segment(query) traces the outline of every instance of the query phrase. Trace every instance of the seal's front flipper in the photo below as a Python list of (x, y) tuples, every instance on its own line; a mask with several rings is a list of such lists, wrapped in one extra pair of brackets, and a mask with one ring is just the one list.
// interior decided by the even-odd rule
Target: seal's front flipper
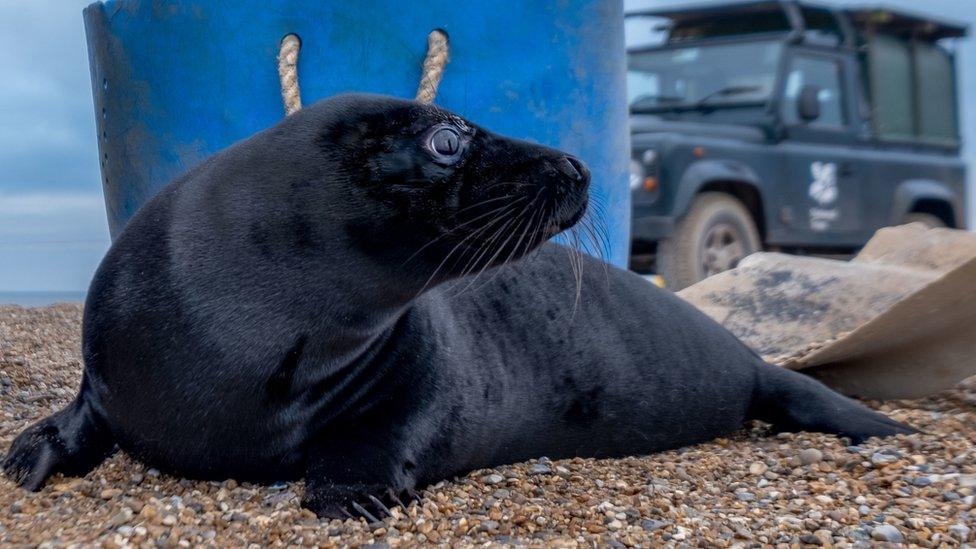
[(381, 441), (386, 440), (382, 448), (367, 441), (327, 437), (327, 443), (320, 445), (313, 444), (309, 451), (305, 490), (302, 505), (322, 518), (364, 518), (370, 523), (378, 522), (392, 514), (391, 507), (405, 507), (418, 497), (414, 489), (415, 481), (410, 473), (411, 465), (389, 451), (391, 435), (375, 438)]
[(312, 511), (320, 518), (364, 518), (371, 524), (379, 522), (393, 514), (392, 508), (398, 507), (405, 508), (419, 497), (413, 490), (396, 488), (385, 483), (367, 484), (351, 484), (333, 483), (327, 479), (310, 477), (306, 482), (306, 490), (302, 502), (302, 506)]
[(15, 439), (2, 465), (4, 473), (21, 487), (34, 492), (42, 487), (47, 478), (56, 473), (77, 476), (86, 474), (103, 461), (114, 449), (114, 442), (103, 422), (85, 399), (84, 382), (82, 392), (68, 407), (30, 426)]
[(749, 417), (771, 423), (776, 431), (810, 431), (830, 433), (849, 438), (856, 444), (871, 437), (884, 437), (918, 432), (916, 430), (869, 409), (854, 400), (843, 396), (810, 377), (788, 370), (763, 363), (757, 366), (757, 379), (751, 405)]

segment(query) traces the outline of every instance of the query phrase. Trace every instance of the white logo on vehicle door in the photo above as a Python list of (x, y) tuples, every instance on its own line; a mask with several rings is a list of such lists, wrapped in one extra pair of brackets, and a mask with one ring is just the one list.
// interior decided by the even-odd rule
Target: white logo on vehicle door
[(811, 164), (810, 169), (812, 180), (807, 194), (820, 206), (809, 208), (809, 220), (811, 229), (817, 231), (826, 231), (834, 221), (838, 220), (839, 214), (838, 208), (830, 208), (838, 198), (839, 191), (837, 183), (837, 167), (835, 163), (817, 161)]
[(838, 195), (837, 180), (837, 168), (835, 163), (821, 162), (817, 161), (812, 163), (810, 167), (812, 182), (809, 188), (808, 194), (823, 207), (831, 204), (836, 200)]

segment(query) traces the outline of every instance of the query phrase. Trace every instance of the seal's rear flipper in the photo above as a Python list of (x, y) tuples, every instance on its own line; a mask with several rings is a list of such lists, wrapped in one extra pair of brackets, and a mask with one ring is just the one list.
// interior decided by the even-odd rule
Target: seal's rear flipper
[(918, 432), (917, 430), (869, 409), (861, 404), (834, 391), (810, 377), (785, 369), (763, 363), (757, 366), (757, 379), (749, 415), (750, 419), (758, 419), (772, 424), (776, 431), (811, 431), (829, 433), (850, 438), (854, 444), (872, 437), (884, 437)]
[(26, 490), (35, 491), (42, 487), (47, 478), (56, 473), (77, 476), (86, 474), (103, 461), (114, 449), (114, 442), (107, 428), (86, 400), (85, 384), (83, 381), (81, 394), (64, 409), (30, 426), (15, 439), (2, 465), (4, 474)]

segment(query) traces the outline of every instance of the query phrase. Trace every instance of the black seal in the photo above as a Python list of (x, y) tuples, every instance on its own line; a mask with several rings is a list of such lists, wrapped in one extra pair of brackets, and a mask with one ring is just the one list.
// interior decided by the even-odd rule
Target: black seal
[(167, 186), (132, 219), (103, 260), (89, 291), (83, 326), (84, 379), (73, 404), (25, 430), (13, 443), (3, 468), (18, 484), (35, 491), (52, 473), (84, 474), (118, 447), (150, 465), (193, 478), (269, 481), (306, 477), (305, 505), (320, 515), (377, 517), (421, 486), (468, 470), (542, 456), (625, 456), (684, 446), (732, 432), (753, 417), (785, 430), (817, 430), (860, 439), (911, 431), (802, 375), (767, 365), (723, 328), (680, 299), (628, 273), (545, 241), (578, 222), (587, 207), (589, 172), (582, 162), (560, 151), (495, 135), (437, 107), (375, 96), (347, 95), (320, 102), (207, 160)]

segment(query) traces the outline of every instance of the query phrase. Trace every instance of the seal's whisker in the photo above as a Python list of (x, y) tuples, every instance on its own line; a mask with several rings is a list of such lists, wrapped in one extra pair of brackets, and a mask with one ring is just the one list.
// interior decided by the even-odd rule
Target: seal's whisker
[(533, 250), (547, 240), (546, 233), (544, 229), (551, 220), (553, 209), (551, 205), (545, 204), (538, 210), (538, 219), (533, 226), (533, 222), (536, 218), (534, 215), (526, 229), (529, 237), (526, 241), (524, 249), (521, 253), (521, 257), (528, 257)]
[[(504, 260), (496, 270), (494, 274), (479, 286), (475, 289), (480, 289), (495, 279), (503, 269), (509, 265), (511, 260), (519, 253), (523, 240), (529, 235), (531, 223), (535, 216), (535, 214), (527, 218), (523, 217), (512, 233), (519, 234), (519, 238), (512, 247)], [(529, 205), (531, 207), (542, 192), (540, 190)], [(526, 254), (530, 248), (531, 238), (526, 241)]]
[[(518, 234), (517, 231), (511, 231), (508, 236), (497, 248), (495, 252), (482, 267), (478, 273), (473, 278), (466, 288), (464, 288), (461, 293), (471, 287), (477, 280), (492, 264), (499, 255), (505, 248), (508, 243)], [(517, 221), (527, 210), (531, 206), (531, 202), (523, 211), (512, 221)]]
[(533, 186), (533, 183), (529, 183), (514, 181), (504, 181), (500, 182), (494, 183), (486, 187), (486, 191), (500, 186), (509, 185), (518, 187), (521, 186)]
[[(475, 230), (457, 244), (445, 258), (441, 265), (457, 250), (463, 248), (459, 256), (455, 258), (454, 265), (458, 265), (468, 253), (473, 255), (478, 253), (483, 247), (483, 243), (472, 249), (470, 247), (464, 248), (465, 241), (474, 240), (486, 233), (496, 224), (503, 221), (513, 213), (513, 210), (508, 210), (488, 222), (483, 226)], [(503, 224), (507, 224), (506, 220)]]
[(579, 226), (581, 231), (589, 243), (593, 253), (601, 260), (606, 260), (605, 256), (604, 256), (606, 249), (590, 219), (584, 219)]
[[(495, 242), (506, 233), (513, 224), (517, 223), (518, 215), (508, 220), (495, 231), (490, 238), (485, 241), (479, 248), (476, 256), (471, 258), (462, 271), (459, 280), (469, 278), (477, 268), (479, 276), (490, 264), (490, 260), (481, 265), (482, 259), (490, 252)], [(466, 289), (470, 287), (471, 281), (456, 295), (463, 293)], [(476, 280), (477, 275), (473, 276)]]
[(488, 238), (483, 239), (479, 245), (471, 254), (471, 256), (462, 269), (457, 278), (460, 279), (465, 277), (477, 267), (477, 262), (487, 253), (491, 246), (503, 232), (507, 230), (518, 217), (521, 214), (516, 214), (508, 219), (502, 224), (496, 227)]
[(470, 233), (458, 242), (435, 269), (418, 293), (419, 294), (424, 292), (440, 271), (457, 250), (461, 249), (469, 239), (474, 238), (487, 230), (496, 223), (504, 219), (514, 211), (515, 204), (510, 204), (505, 207), (499, 209), (505, 210), (494, 218), (485, 223), (483, 226)]
[[(524, 234), (529, 237), (526, 241), (524, 251), (519, 255), (527, 255), (532, 248), (541, 242), (541, 238), (535, 238), (540, 236), (544, 221), (548, 220), (550, 214), (546, 212), (550, 209), (544, 202), (529, 219)], [(541, 189), (533, 200), (533, 205), (540, 197), (542, 192)], [(538, 222), (534, 224), (535, 228), (533, 230), (533, 224), (538, 215)]]
[[(524, 228), (521, 224), (516, 230), (520, 233), (520, 237), (503, 263), (507, 263), (519, 254), (519, 249), (523, 239), (529, 235), (531, 226), (535, 216), (545, 209), (544, 204), (543, 207), (538, 209), (534, 212), (528, 218), (524, 218), (525, 222)], [(529, 204), (529, 208), (534, 207), (542, 194), (544, 189), (540, 189), (533, 197)], [(526, 243), (525, 254), (532, 248), (530, 244), (531, 238)]]
[(582, 226), (582, 228), (587, 234), (597, 251), (597, 256), (600, 260), (607, 281), (609, 284), (609, 270), (608, 266), (609, 258), (607, 254), (609, 246), (606, 240), (601, 238), (596, 226), (591, 219), (586, 219)]
[(401, 265), (401, 267), (405, 265), (425, 249), (431, 245), (449, 236), (456, 231), (483, 218), (499, 212), (509, 207), (513, 207), (527, 197), (520, 197), (511, 203), (503, 205), (490, 211), (480, 215), (456, 226), (428, 242), (408, 257)]
[(606, 224), (606, 215), (599, 209), (596, 211), (597, 215), (589, 218), (590, 225), (601, 239), (601, 242), (605, 250), (609, 250), (611, 246), (608, 231), (608, 227)]
[[(533, 206), (535, 198), (527, 204), (516, 214), (512, 220), (515, 226), (515, 230), (511, 231), (508, 238), (503, 241), (494, 255), (482, 266), (480, 271), (474, 278), (461, 292), (462, 293), (470, 287), (484, 271), (488, 269), (501, 251), (505, 248), (505, 246), (517, 232), (520, 221), (528, 210)], [(513, 223), (507, 223), (504, 227), (500, 228), (487, 244), (486, 250), (490, 248), (498, 238), (504, 234), (511, 227)]]
[[(482, 258), (491, 248), (491, 244), (487, 244), (482, 248), (482, 252), (470, 267), (470, 270), (466, 269), (458, 280), (458, 284), (462, 280), (466, 280), (467, 284), (454, 296), (458, 296), (464, 293), (490, 265), (491, 258), (479, 268), (478, 265)], [(509, 234), (515, 234), (507, 231), (513, 224), (517, 223), (517, 219), (511, 219), (506, 225), (496, 232), (492, 240), (494, 240), (501, 236), (504, 232), (509, 232)], [(475, 275), (474, 270), (478, 268), (478, 271)]]
[(571, 319), (575, 319), (575, 314), (577, 310), (581, 296), (581, 292), (583, 273), (583, 261), (582, 252), (580, 249), (580, 242), (579, 233), (575, 231), (573, 233), (574, 242), (573, 251), (573, 258), (575, 261), (576, 267), (574, 271), (575, 281), (575, 294), (574, 303), (571, 314)]
[(578, 224), (569, 231), (570, 242), (570, 246), (566, 247), (570, 250), (570, 259), (573, 270), (573, 274), (576, 288), (574, 305), (571, 316), (575, 317), (576, 307), (580, 298), (583, 272), (583, 247), (585, 244), (581, 238)]
[(495, 198), (487, 199), (477, 203), (466, 206), (458, 210), (455, 215), (466, 212), (466, 211), (483, 206), (490, 203), (496, 202), (500, 200), (509, 200), (524, 199), (525, 197), (500, 196)]

